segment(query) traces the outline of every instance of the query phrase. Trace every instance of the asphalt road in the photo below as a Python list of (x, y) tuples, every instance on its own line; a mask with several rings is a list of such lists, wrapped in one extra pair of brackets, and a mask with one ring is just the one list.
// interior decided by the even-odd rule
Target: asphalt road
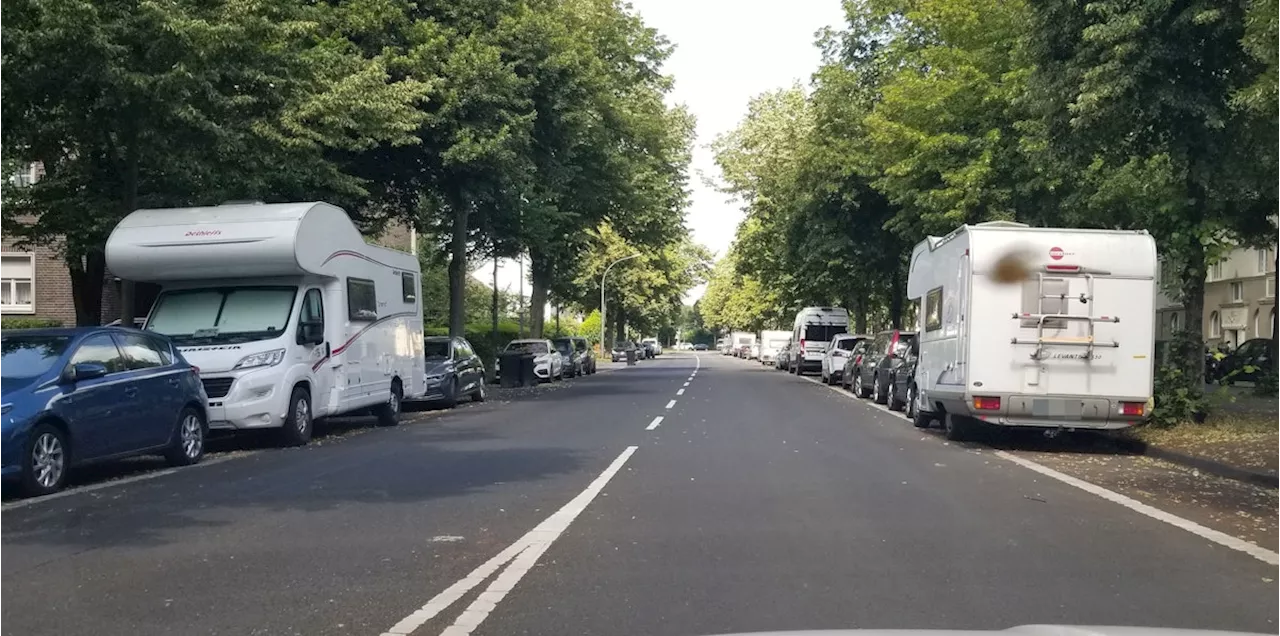
[(950, 444), (836, 391), (750, 363), (706, 353), (674, 355), (388, 429), (374, 429), (303, 448), (256, 452), (139, 481), (128, 481), (4, 509), (1, 622), (4, 635), (282, 634), (685, 635), (784, 629), (863, 628), (1001, 629), (1027, 623), (1107, 624), (1226, 629), (1277, 634), (1276, 566), (1016, 464), (986, 448)]

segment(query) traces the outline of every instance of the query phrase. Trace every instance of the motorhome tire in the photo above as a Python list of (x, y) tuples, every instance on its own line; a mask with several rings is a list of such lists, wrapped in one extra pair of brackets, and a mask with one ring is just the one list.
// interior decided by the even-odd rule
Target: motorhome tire
[(953, 441), (967, 441), (973, 439), (976, 433), (976, 424), (971, 420), (963, 416), (958, 416), (947, 413), (944, 417), (944, 430), (946, 439)]
[(387, 401), (376, 409), (376, 413), (377, 421), (379, 426), (395, 426), (399, 424), (403, 400), (403, 391), (399, 379), (393, 381), (390, 393)]
[(287, 446), (299, 446), (307, 444), (312, 438), (314, 424), (309, 393), (305, 388), (300, 386), (294, 388), (290, 398), (288, 414), (280, 433), (282, 443)]

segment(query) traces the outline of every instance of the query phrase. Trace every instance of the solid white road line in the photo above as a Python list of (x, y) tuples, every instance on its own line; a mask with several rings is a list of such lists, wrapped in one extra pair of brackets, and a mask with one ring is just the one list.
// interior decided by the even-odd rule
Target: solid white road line
[(118, 479), (65, 490), (44, 496), (20, 500), (3, 505), (2, 510), (7, 511), (56, 500), (62, 498), (108, 488), (125, 485), (169, 475), (184, 470), (192, 470), (216, 465), (234, 459), (241, 458), (260, 453), (266, 450), (255, 450), (242, 454), (234, 454), (205, 460), (195, 465), (184, 467), (175, 467)]
[(451, 625), (442, 632), (442, 636), (466, 636), (475, 630), (536, 563), (538, 559), (602, 490), (639, 447), (630, 446), (598, 477), (579, 495), (529, 533), (528, 545), (520, 554), (461, 614)]
[[(1037, 462), (995, 449), (995, 455), (1019, 465), (1090, 493), (1144, 515), (1169, 524), (1223, 546), (1246, 553), (1270, 565), (1280, 565), (1280, 554), (1257, 545), (1220, 532), (1138, 501), (1124, 495), (1054, 470)], [(800, 376), (804, 379), (834, 391), (843, 396), (866, 406), (875, 408), (894, 415), (900, 415), (885, 406), (857, 398), (854, 394), (836, 386), (826, 385), (816, 379)]]
[(686, 389), (682, 388), (677, 391), (677, 395), (680, 396), (684, 394)]
[(1254, 544), (1206, 527), (1184, 518), (1169, 513), (1121, 494), (1057, 471), (1036, 462), (1016, 456), (998, 449), (995, 454), (1007, 460), (1044, 475), (1048, 476), (1144, 515), (1167, 523), (1220, 545), (1243, 552), (1273, 566), (1280, 565), (1280, 554)]
[(668, 409), (672, 409), (676, 403), (676, 399), (671, 399), (668, 403), (665, 408)]
[(584, 490), (564, 506), (518, 540), (478, 567), (465, 577), (434, 597), (425, 605), (402, 620), (381, 636), (401, 636), (410, 634), (443, 611), (507, 563), (512, 562), (444, 633), (449, 634), (469, 634), (496, 606), (533, 565), (537, 559), (599, 493), (639, 447), (629, 446)]
[(663, 416), (658, 416), (653, 419), (653, 421), (647, 426), (646, 430), (654, 430), (660, 425), (664, 418)]

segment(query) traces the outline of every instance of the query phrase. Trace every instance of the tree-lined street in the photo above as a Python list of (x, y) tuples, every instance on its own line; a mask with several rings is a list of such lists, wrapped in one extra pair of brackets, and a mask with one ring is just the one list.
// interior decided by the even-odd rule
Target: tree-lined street
[(147, 479), (11, 506), (3, 512), (4, 632), (16, 634), (333, 634), (440, 633), (479, 621), (475, 634), (699, 634), (772, 629), (881, 627), (1000, 629), (1026, 623), (1121, 624), (1275, 632), (1275, 565), (1009, 461), (983, 445), (950, 445), (893, 415), (813, 382), (719, 355), (669, 354), (655, 361), (408, 423), (400, 428), (371, 430), (300, 449), (269, 450)]

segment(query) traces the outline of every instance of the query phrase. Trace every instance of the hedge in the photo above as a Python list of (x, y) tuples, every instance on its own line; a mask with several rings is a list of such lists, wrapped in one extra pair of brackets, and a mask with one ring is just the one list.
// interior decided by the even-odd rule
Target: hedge
[(28, 329), (58, 327), (63, 326), (60, 320), (35, 317), (17, 317), (11, 316), (0, 319), (0, 329), (4, 330), (17, 329)]
[[(501, 321), (498, 325), (498, 331), (495, 338), (491, 333), (491, 323), (474, 323), (466, 325), (464, 336), (473, 346), (476, 353), (484, 363), (487, 370), (491, 373), (499, 350), (505, 347), (507, 343), (519, 337), (519, 327), (515, 322), (507, 321)], [(425, 327), (424, 336), (449, 336), (449, 327)]]

